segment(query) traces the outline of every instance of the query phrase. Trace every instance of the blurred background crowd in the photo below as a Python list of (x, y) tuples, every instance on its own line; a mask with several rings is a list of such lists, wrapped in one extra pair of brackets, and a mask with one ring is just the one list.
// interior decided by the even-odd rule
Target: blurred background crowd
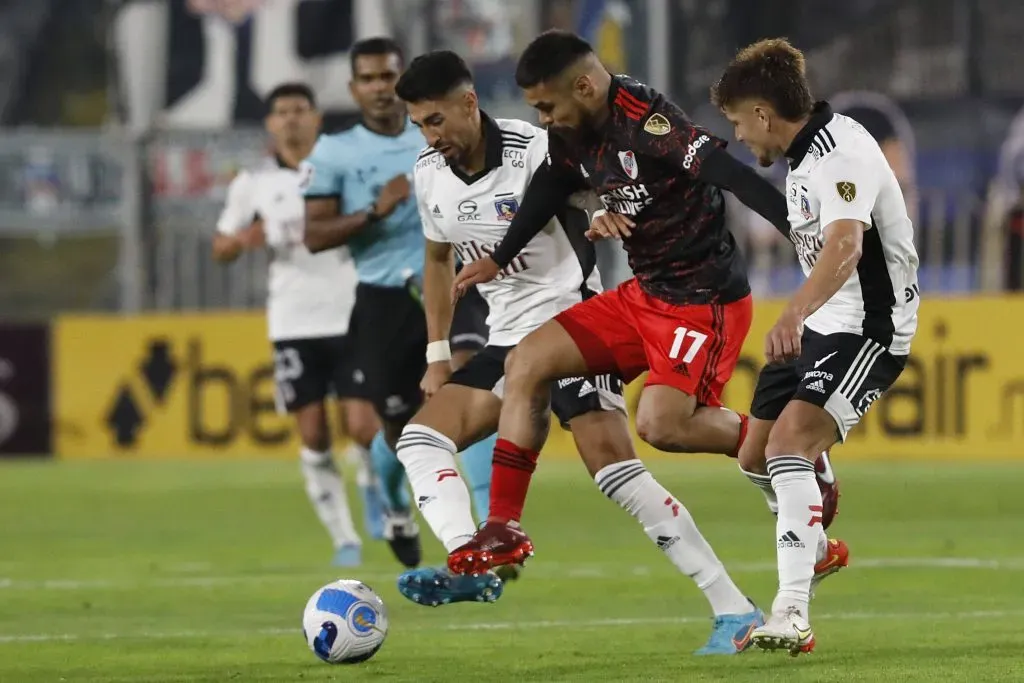
[[(224, 270), (207, 257), (216, 216), (233, 173), (265, 153), (263, 96), (281, 80), (306, 80), (318, 91), (329, 131), (350, 125), (356, 116), (348, 92), (348, 45), (362, 37), (385, 34), (397, 37), (410, 55), (441, 47), (458, 50), (472, 65), (483, 104), (493, 114), (533, 119), (512, 79), (517, 52), (542, 29), (569, 28), (589, 38), (611, 71), (632, 75), (671, 95), (696, 120), (729, 140), (732, 132), (708, 102), (708, 86), (738, 47), (764, 36), (785, 36), (807, 53), (815, 94), (857, 119), (879, 140), (903, 186), (916, 221), (922, 290), (939, 294), (1024, 289), (1024, 76), (1024, 3), (1012, 0), (495, 0), (0, 0), (0, 318), (41, 319), (62, 311), (140, 311), (262, 306), (265, 295), (265, 255), (255, 254)], [(782, 295), (801, 279), (791, 246), (737, 203), (730, 220), (747, 253), (757, 296)], [(605, 278), (619, 281), (629, 275), (619, 252), (605, 252)], [(786, 169), (777, 166), (766, 172), (780, 183)], [(732, 144), (734, 154), (749, 160), (741, 145)]]

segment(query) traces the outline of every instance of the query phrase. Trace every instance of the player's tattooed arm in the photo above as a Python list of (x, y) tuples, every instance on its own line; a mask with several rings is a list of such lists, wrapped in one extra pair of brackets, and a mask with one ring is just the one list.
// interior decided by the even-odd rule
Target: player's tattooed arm
[(723, 148), (714, 148), (702, 161), (699, 168), (698, 179), (731, 192), (745, 205), (766, 219), (782, 234), (789, 240), (791, 230), (788, 218), (788, 209), (784, 195), (769, 182), (748, 166), (736, 159)]

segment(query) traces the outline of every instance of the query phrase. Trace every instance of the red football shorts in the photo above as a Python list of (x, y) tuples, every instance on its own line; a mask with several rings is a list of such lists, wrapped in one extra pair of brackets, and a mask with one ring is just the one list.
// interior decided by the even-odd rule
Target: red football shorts
[(645, 385), (667, 385), (694, 396), (700, 404), (718, 407), (723, 387), (732, 375), (751, 325), (753, 308), (751, 295), (729, 304), (674, 305), (659, 300), (645, 293), (634, 278), (609, 291), (604, 292), (564, 311), (555, 318), (574, 340), (593, 374), (617, 372), (627, 384), (644, 372), (650, 370)]

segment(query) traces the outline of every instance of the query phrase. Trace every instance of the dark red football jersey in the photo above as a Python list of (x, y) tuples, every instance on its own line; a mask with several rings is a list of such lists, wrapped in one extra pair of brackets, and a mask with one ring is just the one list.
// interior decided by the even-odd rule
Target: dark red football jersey
[(600, 129), (572, 137), (552, 131), (549, 137), (549, 155), (552, 168), (580, 176), (600, 197), (607, 211), (629, 216), (638, 226), (624, 243), (631, 267), (641, 287), (652, 296), (673, 304), (727, 303), (741, 299), (750, 293), (745, 264), (732, 233), (725, 227), (725, 203), (721, 190), (699, 179), (701, 163), (710, 152), (727, 144), (691, 121), (681, 109), (658, 92), (628, 77), (614, 76), (609, 94), (611, 116)]

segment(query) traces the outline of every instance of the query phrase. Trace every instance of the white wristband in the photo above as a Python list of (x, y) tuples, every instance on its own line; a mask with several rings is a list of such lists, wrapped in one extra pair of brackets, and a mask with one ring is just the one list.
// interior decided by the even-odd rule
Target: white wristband
[(606, 214), (607, 210), (603, 209), (595, 210), (591, 216), (591, 222), (592, 222), (601, 216)]
[(448, 341), (443, 340), (428, 343), (426, 350), (426, 360), (428, 364), (438, 362), (445, 362), (451, 360), (451, 355), (450, 346)]

